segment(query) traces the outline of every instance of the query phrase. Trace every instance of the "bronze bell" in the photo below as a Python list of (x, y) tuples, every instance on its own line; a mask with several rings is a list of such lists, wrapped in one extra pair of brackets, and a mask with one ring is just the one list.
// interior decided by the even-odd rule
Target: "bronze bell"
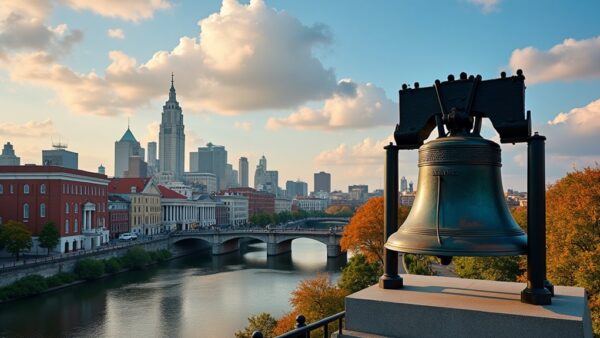
[(430, 141), (419, 148), (419, 161), (418, 190), (413, 206), (406, 220), (397, 231), (388, 238), (385, 248), (399, 252), (438, 256), (442, 258), (442, 263), (448, 264), (453, 256), (495, 256), (526, 254), (527, 238), (524, 232), (513, 219), (505, 202), (501, 178), (501, 151), (499, 145), (478, 135), (464, 132)]

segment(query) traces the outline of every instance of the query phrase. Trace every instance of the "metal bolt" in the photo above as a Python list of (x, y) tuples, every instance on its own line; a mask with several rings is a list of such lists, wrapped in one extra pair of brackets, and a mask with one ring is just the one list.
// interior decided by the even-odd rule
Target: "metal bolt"
[(421, 86), (420, 85), (419, 82), (415, 82), (414, 84), (414, 88), (417, 89)]
[(455, 79), (454, 75), (453, 74), (449, 74), (447, 78), (448, 81), (454, 81)]
[(263, 334), (259, 331), (254, 331), (251, 336), (251, 338), (263, 338)]
[(403, 84), (402, 86), (402, 90), (406, 90), (408, 87), (408, 85), (407, 84)]
[(296, 328), (298, 328), (306, 326), (305, 321), (306, 323), (306, 318), (302, 315), (298, 315), (296, 318)]
[(467, 75), (466, 72), (461, 72), (460, 74), (460, 78), (461, 80), (465, 80), (467, 79)]
[(506, 78), (506, 72), (502, 71), (500, 75), (502, 79)]
[(518, 69), (517, 71), (517, 75), (519, 76), (523, 76), (523, 72), (522, 69)]
[(441, 83), (442, 82), (438, 79), (436, 79), (435, 82), (435, 84), (439, 86)]

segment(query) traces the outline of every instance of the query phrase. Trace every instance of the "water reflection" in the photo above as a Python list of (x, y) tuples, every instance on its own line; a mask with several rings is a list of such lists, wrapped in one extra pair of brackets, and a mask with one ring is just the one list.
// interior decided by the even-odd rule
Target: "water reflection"
[(0, 305), (0, 337), (34, 337), (47, 336), (104, 337), (231, 337), (234, 331), (245, 326), (247, 316), (267, 311), (277, 317), (289, 310), (288, 298), (291, 292), (300, 280), (313, 277), (318, 272), (328, 271), (336, 279), (346, 258), (326, 259), (326, 246), (313, 240), (298, 239), (292, 242), (292, 253), (267, 258), (265, 244), (255, 243), (244, 243), (240, 252), (219, 256), (211, 256), (208, 250), (141, 271), (125, 273), (41, 296)]

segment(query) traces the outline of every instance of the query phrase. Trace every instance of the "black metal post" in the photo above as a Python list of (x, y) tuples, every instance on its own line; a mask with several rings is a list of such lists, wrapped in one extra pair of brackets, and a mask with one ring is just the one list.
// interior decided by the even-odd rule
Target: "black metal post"
[(537, 305), (547, 305), (551, 304), (551, 292), (545, 287), (546, 273), (546, 228), (545, 185), (545, 137), (534, 133), (536, 134), (528, 139), (528, 171), (527, 175), (528, 187), (528, 196), (527, 219), (528, 223), (527, 234), (527, 286), (521, 293), (521, 302)]
[[(384, 244), (392, 234), (398, 230), (398, 147), (391, 143), (384, 148), (386, 151), (385, 171), (384, 194)], [(379, 280), (379, 287), (385, 289), (399, 289), (403, 287), (403, 280), (398, 273), (398, 252), (384, 248), (384, 273)]]

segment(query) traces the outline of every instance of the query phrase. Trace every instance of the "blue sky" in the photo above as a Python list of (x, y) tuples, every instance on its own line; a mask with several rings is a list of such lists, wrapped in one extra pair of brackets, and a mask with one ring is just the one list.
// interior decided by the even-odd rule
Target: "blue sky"
[[(69, 148), (80, 153), (80, 168), (93, 171), (101, 163), (113, 172), (114, 143), (125, 131), (129, 116), (133, 133), (141, 142), (156, 141), (162, 105), (167, 98), (170, 71), (175, 72), (175, 82), (186, 123), (186, 153), (208, 142), (225, 145), (235, 169), (239, 156), (249, 156), (251, 176), (261, 154), (267, 156), (269, 168), (279, 170), (281, 187), (287, 179), (300, 179), (312, 183), (312, 172), (331, 171), (334, 188), (346, 190), (348, 184), (369, 184), (371, 189), (382, 188), (382, 145), (388, 142), (397, 118), (398, 90), (404, 82), (427, 84), (464, 71), (490, 78), (522, 68), (527, 79), (526, 105), (533, 113), (534, 129), (548, 135), (548, 183), (574, 169), (600, 162), (600, 121), (600, 24), (596, 23), (600, 5), (597, 1), (503, 1), (499, 0), (395, 1), (258, 1), (248, 2), (141, 0), (132, 2), (65, 0), (20, 2), (9, 0), (0, 5), (0, 95), (5, 107), (0, 124), (0, 142), (12, 141), (23, 163), (41, 163), (41, 151), (59, 138), (69, 143)], [(503, 145), (504, 186), (525, 190), (525, 146)], [(417, 172), (415, 152), (401, 153), (401, 174), (416, 182)], [(488, 126), (486, 136), (495, 137)]]

